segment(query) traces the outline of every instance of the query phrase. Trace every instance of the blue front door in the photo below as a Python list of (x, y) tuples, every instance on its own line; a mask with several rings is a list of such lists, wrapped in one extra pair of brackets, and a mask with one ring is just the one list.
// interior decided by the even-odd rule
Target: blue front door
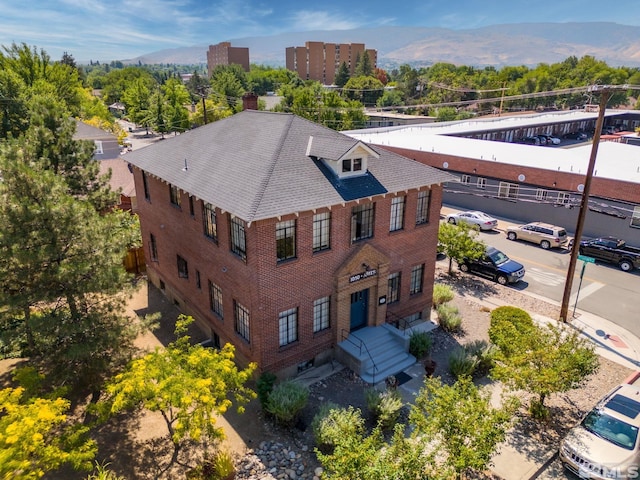
[(368, 288), (351, 294), (350, 326), (350, 330), (353, 331), (363, 327), (367, 325), (368, 309)]

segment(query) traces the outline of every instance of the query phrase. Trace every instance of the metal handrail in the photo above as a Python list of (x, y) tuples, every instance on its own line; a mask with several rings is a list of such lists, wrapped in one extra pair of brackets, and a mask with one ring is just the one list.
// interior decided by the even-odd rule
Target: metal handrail
[[(341, 334), (342, 340), (345, 340), (357, 347), (359, 350), (359, 355), (363, 355), (362, 354), (363, 347), (367, 355), (371, 361), (373, 368), (373, 384), (375, 384), (376, 377), (376, 373), (378, 370), (378, 368), (364, 341), (351, 332), (342, 329)], [(355, 343), (350, 337), (357, 339), (359, 343)], [(344, 335), (346, 331), (346, 336)]]
[[(423, 320), (419, 318), (410, 321), (405, 318), (398, 315), (392, 312), (387, 311), (386, 323), (392, 324), (398, 329), (404, 331), (408, 330), (411, 331), (414, 325)], [(391, 321), (388, 320), (391, 319)]]

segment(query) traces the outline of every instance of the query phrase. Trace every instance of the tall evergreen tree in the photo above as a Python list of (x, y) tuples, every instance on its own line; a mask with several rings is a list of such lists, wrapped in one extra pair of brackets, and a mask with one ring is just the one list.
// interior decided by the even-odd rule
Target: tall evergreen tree
[(336, 74), (334, 82), (337, 86), (342, 88), (348, 82), (350, 78), (350, 74), (346, 62), (342, 62)]
[(113, 204), (113, 193), (106, 186), (106, 179), (99, 176), (91, 145), (73, 140), (74, 129), (67, 116), (56, 118), (56, 102), (50, 103), (52, 110), (46, 110), (46, 102), (36, 102), (33, 125), (24, 136), (0, 145), (0, 168), (3, 180), (0, 184), (0, 287), (0, 303), (4, 320), (17, 318), (22, 320), (32, 360), (61, 381), (95, 387), (111, 368), (125, 361), (134, 337), (130, 320), (124, 315), (123, 300), (131, 284), (123, 266), (123, 259), (128, 248), (140, 244), (136, 218), (125, 212), (105, 210)]
[(373, 76), (373, 68), (368, 52), (365, 51), (361, 57), (360, 55), (357, 61), (354, 76)]

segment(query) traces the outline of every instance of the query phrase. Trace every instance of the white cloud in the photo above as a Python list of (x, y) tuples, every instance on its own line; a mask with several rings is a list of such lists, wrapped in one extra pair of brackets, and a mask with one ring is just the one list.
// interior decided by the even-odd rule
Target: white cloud
[(334, 14), (323, 11), (318, 11), (302, 10), (294, 13), (290, 18), (290, 31), (325, 30), (344, 30), (358, 28), (363, 24), (344, 18), (344, 15)]

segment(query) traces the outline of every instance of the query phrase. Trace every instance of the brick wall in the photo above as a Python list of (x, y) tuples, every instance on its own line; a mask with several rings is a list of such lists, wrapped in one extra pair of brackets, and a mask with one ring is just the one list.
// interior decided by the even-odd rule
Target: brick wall
[[(222, 343), (231, 342), (236, 346), (236, 355), (241, 362), (257, 361), (261, 370), (280, 371), (290, 369), (303, 362), (329, 358), (331, 350), (350, 326), (350, 293), (369, 288), (369, 325), (378, 325), (386, 321), (387, 311), (401, 317), (418, 312), (429, 312), (431, 302), (442, 186), (431, 186), (430, 223), (415, 226), (417, 190), (406, 192), (405, 219), (404, 230), (389, 233), (391, 195), (376, 196), (374, 238), (351, 244), (351, 208), (357, 203), (351, 202), (331, 208), (331, 249), (316, 253), (312, 252), (313, 212), (302, 212), (298, 215), (254, 222), (246, 229), (247, 249), (246, 263), (230, 251), (229, 215), (217, 210), (218, 243), (214, 243), (203, 234), (202, 201), (194, 200), (194, 215), (190, 214), (189, 195), (181, 191), (181, 209), (170, 204), (169, 184), (147, 175), (150, 200), (140, 196), (138, 206), (150, 281), (159, 286), (162, 279), (166, 294), (180, 306), (184, 312), (193, 315), (204, 329), (218, 334)], [(296, 220), (297, 257), (280, 263), (276, 258), (275, 227), (277, 221)], [(298, 341), (283, 347), (279, 345), (278, 313), (298, 307)], [(313, 300), (331, 295), (331, 328), (324, 331), (313, 333)], [(234, 299), (250, 310), (250, 341), (245, 341), (235, 332), (233, 309)], [(402, 275), (400, 301), (390, 305), (378, 304), (379, 298), (387, 294), (387, 274), (397, 271)], [(223, 293), (224, 319), (210, 310), (208, 280), (220, 286)], [(409, 295), (411, 268), (425, 264), (423, 290), (421, 294)], [(349, 277), (362, 271), (365, 262), (377, 275), (349, 284)], [(178, 274), (177, 254), (188, 262), (189, 278), (180, 278)], [(152, 232), (157, 239), (158, 262), (151, 261), (148, 242)], [(135, 168), (134, 175), (138, 191), (143, 192), (141, 171)], [(196, 270), (200, 272), (200, 289), (196, 284)]]

